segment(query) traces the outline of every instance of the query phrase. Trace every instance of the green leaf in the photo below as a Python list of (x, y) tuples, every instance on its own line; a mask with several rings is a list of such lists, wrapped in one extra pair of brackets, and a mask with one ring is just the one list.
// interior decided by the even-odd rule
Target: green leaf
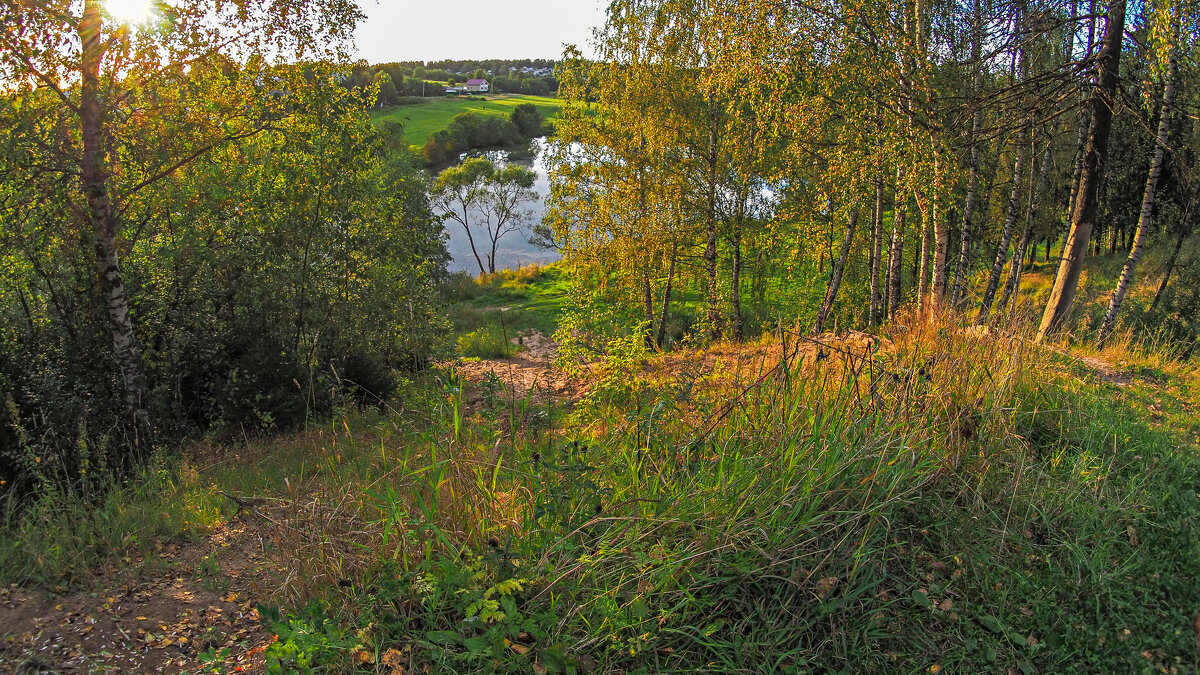
[(484, 636), (477, 636), (479, 637), (470, 638), (463, 641), (463, 646), (472, 653), (478, 654), (487, 651), (490, 645), (490, 641)]
[(451, 631), (430, 631), (426, 633), (426, 640), (433, 644), (446, 645), (455, 645), (461, 643), (461, 637), (458, 633)]
[(983, 615), (978, 618), (981, 625), (994, 633), (1003, 634), (1005, 630), (1005, 625), (1001, 620), (991, 615)]
[(564, 645), (557, 644), (539, 652), (539, 659), (548, 670), (555, 672), (567, 672), (567, 663)]
[(932, 599), (925, 593), (918, 589), (914, 589), (912, 592), (912, 597), (915, 603), (919, 606), (929, 608), (933, 606)]

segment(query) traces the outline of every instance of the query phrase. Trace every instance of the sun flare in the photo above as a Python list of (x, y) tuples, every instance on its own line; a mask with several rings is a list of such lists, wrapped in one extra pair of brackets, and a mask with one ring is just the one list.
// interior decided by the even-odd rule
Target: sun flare
[(142, 23), (151, 17), (155, 6), (155, 0), (107, 0), (106, 5), (109, 15), (115, 20), (121, 23), (137, 24)]

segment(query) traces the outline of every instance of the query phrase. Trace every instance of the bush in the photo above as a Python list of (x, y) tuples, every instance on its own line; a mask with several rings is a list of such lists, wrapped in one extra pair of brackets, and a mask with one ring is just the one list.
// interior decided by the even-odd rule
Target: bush
[(508, 341), (499, 327), (494, 325), (481, 328), (461, 336), (458, 340), (458, 347), (460, 355), (467, 357), (492, 358), (506, 358), (514, 356), (520, 349)]
[(522, 141), (522, 135), (515, 125), (509, 120), (490, 115), (481, 115), (470, 112), (464, 112), (455, 116), (445, 130), (434, 133), (427, 141), (421, 152), (429, 164), (437, 164), (445, 161), (464, 151), (492, 147), (513, 145)]
[(220, 376), (216, 395), (219, 418), (209, 422), (235, 427), (240, 426), (265, 429), (296, 429), (304, 424), (308, 410), (301, 381), (308, 379), (304, 369), (294, 354), (290, 353), (279, 339), (272, 336), (256, 336), (236, 340), (229, 346), (228, 367)]
[(532, 104), (527, 103), (516, 106), (510, 117), (511, 122), (523, 136), (530, 137), (534, 137), (542, 134), (545, 120), (540, 110)]
[(353, 351), (343, 359), (339, 375), (342, 379), (343, 390), (360, 406), (374, 405), (381, 408), (396, 389), (396, 381), (384, 362), (375, 356), (361, 351)]

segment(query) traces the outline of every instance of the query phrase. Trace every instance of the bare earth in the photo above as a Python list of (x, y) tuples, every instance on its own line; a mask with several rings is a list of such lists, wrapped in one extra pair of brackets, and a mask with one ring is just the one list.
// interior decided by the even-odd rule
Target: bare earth
[[(229, 649), (223, 663), (227, 672), (254, 672), (262, 669), (264, 648), (273, 640), (261, 627), (255, 606), (264, 583), (264, 561), (251, 525), (236, 523), (220, 526), (203, 542), (183, 546), (169, 545), (145, 568), (160, 567), (156, 572), (144, 571), (135, 578), (122, 579), (116, 570), (100, 577), (89, 590), (75, 590), (59, 594), (13, 586), (0, 590), (0, 672), (35, 673), (167, 673), (200, 672), (202, 651)], [(215, 553), (219, 568), (216, 578), (204, 573), (202, 560)]]

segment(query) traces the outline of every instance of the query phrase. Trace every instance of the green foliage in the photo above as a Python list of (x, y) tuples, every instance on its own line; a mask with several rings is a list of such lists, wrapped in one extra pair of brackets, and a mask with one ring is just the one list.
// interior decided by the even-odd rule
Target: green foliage
[(377, 357), (367, 353), (356, 351), (347, 355), (343, 360), (339, 375), (344, 385), (348, 386), (350, 394), (359, 406), (372, 405), (379, 407), (384, 406), (397, 387), (397, 381), (385, 363)]
[[(272, 442), (248, 458), (189, 480), (253, 494), (269, 494), (303, 466), (326, 465), (304, 484), (315, 494), (353, 495), (319, 522), (288, 512), (281, 536), (305, 527), (306, 536), (286, 540), (275, 561), (293, 582), (278, 594), (292, 610), (262, 613), (280, 639), (267, 654), (275, 671), (344, 670), (391, 653), (408, 671), (527, 672), (535, 665), (553, 672), (795, 669), (831, 668), (913, 672), (929, 670), (1066, 672), (1084, 667), (1130, 673), (1148, 664), (1185, 671), (1196, 664), (1190, 622), (1199, 597), (1190, 563), (1200, 543), (1189, 523), (1200, 515), (1195, 493), (1200, 461), (1190, 447), (1200, 429), (1187, 411), (1198, 395), (1193, 373), (1166, 364), (1123, 387), (1111, 386), (1080, 365), (1021, 340), (977, 335), (954, 325), (911, 323), (886, 335), (886, 347), (855, 360), (808, 355), (759, 381), (771, 359), (740, 372), (683, 368), (666, 383), (646, 376), (644, 343), (632, 332), (596, 368), (622, 374), (591, 404), (577, 408), (567, 436), (462, 412), (462, 383), (444, 374), (404, 393), (404, 415), (353, 419), (329, 427), (337, 440), (337, 458), (325, 452), (331, 437)], [(175, 481), (157, 483), (142, 497), (146, 514), (180, 500)], [(119, 519), (96, 554), (143, 525)], [(1172, 416), (1166, 427), (1144, 416), (1150, 404), (1164, 406)], [(333, 558), (321, 555), (329, 540), (347, 544)]]
[(266, 673), (277, 674), (322, 672), (329, 664), (347, 660), (346, 651), (355, 645), (353, 639), (346, 637), (338, 626), (318, 604), (310, 604), (305, 610), (295, 614), (283, 614), (269, 607), (259, 607), (264, 627), (279, 637), (268, 646), (266, 653)]
[(466, 150), (508, 146), (517, 144), (523, 139), (518, 129), (511, 121), (502, 118), (465, 111), (454, 116), (445, 130), (435, 132), (423, 146), (422, 153), (426, 161), (432, 165), (456, 159), (458, 155)]
[(458, 339), (458, 348), (459, 354), (466, 357), (489, 358), (507, 358), (513, 356), (519, 351), (519, 347), (510, 343), (506, 338), (500, 326), (487, 326), (462, 335)]
[[(328, 412), (343, 394), (332, 372), (348, 366), (363, 383), (349, 394), (361, 402), (379, 403), (391, 390), (389, 369), (417, 370), (450, 350), (438, 295), (447, 259), (440, 224), (430, 211), (423, 174), (393, 130), (372, 127), (358, 97), (336, 83), (337, 69), (316, 65), (270, 69), (254, 62), (228, 72), (194, 68), (190, 85), (200, 91), (230, 82), (251, 92), (263, 81), (271, 82), (272, 122), (263, 129), (251, 118), (243, 136), (203, 153), (204, 159), (178, 168), (169, 179), (146, 185), (124, 204), (124, 219), (139, 229), (130, 231), (121, 264), (149, 382), (149, 406), (161, 444), (222, 430), (293, 429)], [(71, 195), (52, 185), (6, 181), (1, 235), (5, 292), (1, 293), (0, 393), (9, 419), (0, 435), (0, 491), (36, 489), (25, 458), (39, 457), (62, 488), (75, 489), (92, 480), (108, 484), (102, 473), (124, 469), (133, 431), (124, 403), (124, 385), (113, 362), (109, 318), (93, 299), (100, 297), (93, 241), (78, 236), (71, 224)], [(19, 131), (6, 139), (12, 151), (0, 157), (6, 175), (34, 169), (45, 158), (37, 128), (24, 123), (28, 115), (58, 105), (39, 90), (0, 103), (0, 117)], [(141, 156), (142, 147), (121, 145), (114, 160), (129, 168), (154, 159)], [(132, 169), (117, 176), (116, 190), (129, 190), (141, 179)]]
[(534, 104), (526, 103), (516, 106), (513, 110), (510, 119), (513, 124), (523, 136), (532, 138), (544, 134), (545, 120), (540, 110)]

